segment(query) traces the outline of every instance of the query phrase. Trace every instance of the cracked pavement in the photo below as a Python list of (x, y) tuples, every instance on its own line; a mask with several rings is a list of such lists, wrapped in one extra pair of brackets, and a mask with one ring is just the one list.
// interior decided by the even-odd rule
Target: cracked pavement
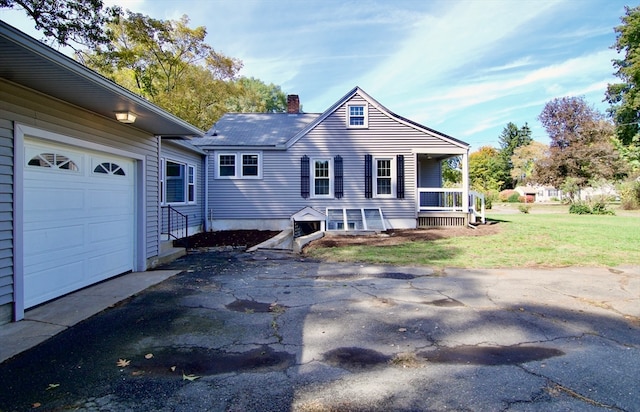
[[(421, 411), (442, 410), (479, 411), (601, 410), (631, 411), (640, 409), (640, 267), (535, 269), (448, 269), (437, 271), (422, 267), (394, 267), (318, 262), (280, 252), (234, 253), (193, 253), (166, 267), (185, 271), (87, 320), (0, 365), (0, 411), (41, 410), (124, 411)], [(119, 359), (131, 361), (127, 366), (117, 366)]]

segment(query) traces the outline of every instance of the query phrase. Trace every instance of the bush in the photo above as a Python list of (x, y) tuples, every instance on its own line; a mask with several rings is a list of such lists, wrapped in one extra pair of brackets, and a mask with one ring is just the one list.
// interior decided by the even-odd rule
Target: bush
[(591, 213), (595, 215), (614, 215), (613, 211), (608, 209), (605, 201), (597, 201), (595, 202), (594, 202), (591, 208)]
[(606, 202), (602, 200), (599, 200), (594, 202), (590, 205), (584, 202), (578, 202), (574, 203), (570, 206), (569, 213), (582, 215), (583, 214), (606, 215), (614, 215), (615, 213), (607, 208)]
[(502, 202), (508, 202), (510, 197), (515, 194), (517, 195), (517, 191), (511, 189), (507, 189), (502, 191), (498, 194), (498, 199)]
[(530, 210), (531, 206), (527, 205), (519, 205), (518, 208), (521, 213), (528, 214)]
[(631, 210), (640, 209), (640, 181), (636, 180), (633, 180), (622, 183), (619, 188), (619, 191), (621, 199), (621, 208), (625, 210)]
[(576, 202), (571, 205), (569, 209), (569, 213), (573, 214), (577, 214), (581, 215), (586, 214), (592, 214), (591, 209), (589, 205), (585, 203), (581, 202)]
[(520, 201), (520, 197), (519, 193), (516, 192), (512, 194), (507, 198), (507, 202), (512, 203), (519, 203)]
[(532, 195), (527, 195), (525, 196), (519, 196), (518, 201), (518, 202), (523, 203), (534, 203), (535, 199), (536, 198)]

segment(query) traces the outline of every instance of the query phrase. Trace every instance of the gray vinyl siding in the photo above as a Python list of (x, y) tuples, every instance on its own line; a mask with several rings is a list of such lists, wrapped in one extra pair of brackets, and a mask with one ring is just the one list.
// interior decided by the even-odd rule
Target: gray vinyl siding
[(11, 122), (3, 118), (0, 118), (0, 163), (1, 167), (0, 172), (0, 324), (5, 323), (11, 320), (12, 308), (11, 304), (14, 298), (13, 287), (13, 196), (13, 127)]
[[(163, 141), (161, 144), (161, 157), (167, 160), (190, 165), (195, 166), (196, 170), (196, 184), (195, 186), (196, 200), (195, 204), (182, 205), (178, 204), (172, 204), (172, 207), (181, 213), (187, 215), (189, 220), (189, 226), (193, 227), (198, 225), (202, 226), (204, 219), (204, 205), (205, 201), (204, 196), (205, 177), (204, 172), (204, 162), (203, 155), (185, 149), (169, 141)], [(166, 231), (166, 223), (163, 218), (163, 231)]]
[(4, 81), (0, 79), (0, 118), (5, 122), (17, 122), (51, 132), (133, 153), (145, 157), (145, 221), (146, 229), (144, 234), (146, 254), (145, 259), (158, 255), (159, 227), (158, 156), (159, 150), (157, 138), (134, 128), (118, 124), (95, 114), (50, 98), (46, 96)]
[[(327, 207), (381, 208), (386, 219), (416, 219), (415, 189), (417, 185), (415, 149), (426, 153), (430, 150), (460, 150), (460, 147), (437, 136), (401, 122), (370, 105), (368, 109), (368, 129), (350, 129), (346, 127), (346, 104), (352, 102), (366, 104), (365, 100), (356, 95), (331, 114), (294, 144), (286, 151), (263, 151), (263, 176), (262, 180), (214, 179), (216, 156), (211, 156), (210, 161), (214, 193), (210, 190), (209, 202), (215, 219), (286, 219), (307, 205), (322, 210)], [(300, 194), (300, 158), (305, 155), (313, 158), (342, 156), (344, 171), (344, 197), (340, 199), (303, 199)], [(364, 158), (367, 153), (375, 157), (405, 155), (405, 199), (379, 198), (366, 199), (364, 191)]]

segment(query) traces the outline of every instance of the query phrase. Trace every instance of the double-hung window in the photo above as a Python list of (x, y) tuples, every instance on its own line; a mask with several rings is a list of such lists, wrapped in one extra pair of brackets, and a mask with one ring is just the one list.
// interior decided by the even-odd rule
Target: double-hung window
[(389, 197), (393, 196), (395, 191), (394, 164), (394, 158), (374, 158), (374, 179), (375, 197)]
[(162, 162), (160, 184), (161, 182), (161, 201), (165, 204), (190, 204), (196, 202), (196, 170), (195, 166), (163, 158)]
[(218, 153), (217, 158), (216, 178), (223, 179), (252, 179), (261, 178), (261, 153), (249, 153), (233, 152), (231, 153)]
[(333, 197), (333, 181), (332, 158), (315, 158), (311, 163), (311, 176), (313, 180), (312, 185), (312, 197)]
[(353, 104), (347, 106), (347, 128), (368, 128), (368, 113), (367, 106), (363, 104)]

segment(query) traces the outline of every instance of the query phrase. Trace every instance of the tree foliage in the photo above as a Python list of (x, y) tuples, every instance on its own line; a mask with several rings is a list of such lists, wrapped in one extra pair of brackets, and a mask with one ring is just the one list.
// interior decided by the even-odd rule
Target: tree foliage
[(91, 48), (110, 43), (111, 33), (104, 27), (109, 23), (117, 21), (121, 13), (121, 9), (117, 6), (105, 8), (102, 0), (0, 0), (0, 7), (22, 9), (34, 21), (36, 29), (41, 30), (47, 38), (47, 40), (62, 46), (68, 46), (78, 50), (78, 45)]
[(486, 193), (499, 191), (503, 183), (498, 177), (502, 171), (502, 163), (499, 150), (489, 146), (484, 146), (469, 155), (469, 176), (471, 187), (475, 190)]
[(498, 180), (504, 181), (503, 189), (509, 189), (514, 187), (515, 181), (512, 177), (512, 173), (513, 165), (511, 160), (514, 153), (517, 148), (527, 145), (533, 141), (531, 134), (531, 130), (527, 124), (526, 124), (520, 128), (515, 124), (510, 121), (499, 136), (500, 148), (500, 156), (502, 164), (502, 170)]
[(445, 159), (441, 163), (442, 171), (443, 187), (459, 187), (462, 181), (462, 171), (461, 162), (462, 160), (460, 156), (456, 156)]
[(283, 112), (286, 111), (287, 105), (286, 95), (279, 86), (272, 84), (267, 85), (260, 80), (252, 77), (251, 78), (241, 77), (235, 83), (236, 89), (236, 93), (230, 97), (226, 105), (228, 111), (250, 113), (250, 112), (269, 113)]
[(583, 188), (593, 179), (603, 178), (609, 180), (623, 178), (625, 168), (612, 143), (612, 138), (615, 132), (612, 124), (604, 119), (604, 116), (589, 105), (580, 97), (565, 97), (554, 99), (546, 104), (539, 118), (551, 140), (549, 151), (549, 156), (540, 161), (535, 170), (535, 180), (539, 183), (561, 187), (568, 178), (575, 179), (575, 184)]
[(93, 51), (85, 50), (79, 58), (88, 66), (181, 118), (205, 130), (226, 111), (226, 103), (235, 91), (233, 81), (242, 65), (240, 61), (217, 52), (205, 42), (206, 29), (202, 27), (188, 28), (189, 19), (186, 15), (178, 20), (159, 20), (137, 13), (128, 12), (127, 17), (109, 25), (113, 33), (112, 43), (107, 47), (100, 47)]
[(616, 41), (613, 46), (619, 53), (623, 53), (624, 58), (612, 60), (615, 70), (615, 74), (622, 82), (608, 85), (605, 98), (611, 105), (609, 111), (616, 123), (616, 131), (617, 137), (622, 145), (627, 147), (628, 160), (640, 162), (640, 125), (640, 71), (640, 6), (632, 8), (625, 6), (626, 15), (621, 18), (622, 24), (614, 28), (617, 34)]
[(534, 174), (536, 164), (545, 162), (548, 155), (549, 146), (536, 141), (531, 141), (529, 144), (521, 146), (515, 149), (511, 158), (512, 167), (510, 173), (511, 178), (516, 182), (524, 184), (530, 180)]

